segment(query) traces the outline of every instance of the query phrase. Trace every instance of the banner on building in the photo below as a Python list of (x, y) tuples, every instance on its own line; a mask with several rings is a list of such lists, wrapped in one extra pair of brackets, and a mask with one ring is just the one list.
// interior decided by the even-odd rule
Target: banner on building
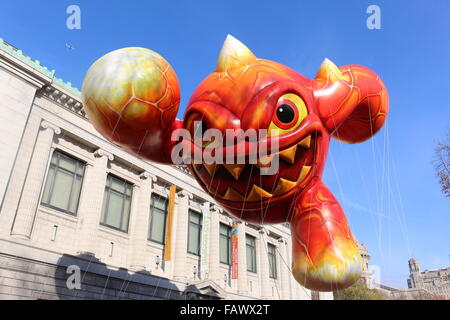
[(238, 279), (238, 225), (237, 221), (233, 219), (232, 226), (232, 275), (232, 279)]
[(174, 209), (176, 193), (176, 186), (172, 185), (170, 188), (167, 219), (166, 224), (165, 244), (164, 253), (164, 258), (163, 256), (164, 261), (168, 261), (171, 260), (172, 238), (173, 221)]
[(210, 221), (211, 221), (210, 204), (209, 202), (205, 202), (202, 206), (202, 217), (203, 215), (202, 224), (201, 244), (200, 251), (200, 255), (201, 259), (200, 264), (200, 273), (203, 277), (209, 270), (208, 266), (209, 256)]

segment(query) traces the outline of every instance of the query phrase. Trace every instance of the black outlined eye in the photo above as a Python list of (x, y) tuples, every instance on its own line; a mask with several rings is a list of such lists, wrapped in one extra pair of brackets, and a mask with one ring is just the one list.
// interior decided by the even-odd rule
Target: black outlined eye
[(278, 103), (271, 124), (269, 125), (268, 132), (269, 136), (279, 135), (290, 132), (294, 130), (299, 127), (303, 120), (307, 117), (308, 113), (305, 103), (301, 97), (297, 95), (292, 93), (282, 95), (278, 101)]

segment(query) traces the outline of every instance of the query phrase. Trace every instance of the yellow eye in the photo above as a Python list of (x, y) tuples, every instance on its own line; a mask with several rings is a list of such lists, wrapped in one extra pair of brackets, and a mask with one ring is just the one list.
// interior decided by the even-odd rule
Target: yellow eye
[(292, 131), (298, 128), (304, 119), (307, 117), (308, 113), (305, 103), (301, 97), (297, 95), (292, 93), (288, 93), (280, 97), (277, 104), (277, 107), (274, 113), (272, 121), (269, 126), (268, 131), (268, 136), (274, 136), (284, 134)]

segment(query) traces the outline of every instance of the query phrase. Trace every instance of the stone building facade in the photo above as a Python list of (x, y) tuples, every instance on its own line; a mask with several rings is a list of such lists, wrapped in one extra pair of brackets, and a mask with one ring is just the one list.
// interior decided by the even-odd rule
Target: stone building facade
[[(107, 141), (94, 130), (83, 112), (79, 91), (55, 76), (54, 73), (9, 44), (0, 39), (0, 169), (0, 299), (309, 299), (313, 296), (332, 300), (332, 293), (313, 294), (295, 281), (290, 272), (291, 260), (290, 230), (287, 225), (259, 226), (238, 222), (238, 251), (237, 278), (232, 276), (228, 247), (232, 218), (203, 191), (184, 167), (170, 167), (144, 161), (125, 152)], [(173, 214), (168, 229), (166, 205), (170, 194), (175, 194)], [(170, 232), (170, 247), (166, 244)]]
[(431, 300), (450, 299), (450, 268), (428, 271), (430, 270), (420, 271), (420, 266), (418, 260), (411, 258), (408, 262), (410, 273), (408, 280), (407, 278), (408, 289), (399, 289), (388, 286), (387, 285), (377, 284), (375, 288), (383, 293), (392, 300)]
[(372, 288), (373, 284), (372, 281), (372, 277), (371, 273), (369, 269), (369, 264), (371, 256), (370, 255), (365, 244), (358, 242), (357, 244), (359, 252), (360, 252), (362, 260), (362, 268), (361, 279), (364, 283), (366, 287), (371, 288)]
[(437, 270), (427, 270), (421, 271), (419, 261), (413, 258), (408, 261), (410, 275), (407, 281), (408, 287), (410, 289), (421, 289), (425, 290), (428, 294), (449, 299), (450, 299), (450, 267)]

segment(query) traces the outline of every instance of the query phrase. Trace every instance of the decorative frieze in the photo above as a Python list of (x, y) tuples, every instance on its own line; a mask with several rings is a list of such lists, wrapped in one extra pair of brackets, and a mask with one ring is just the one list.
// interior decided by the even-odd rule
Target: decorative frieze
[(38, 95), (43, 96), (49, 99), (58, 105), (86, 119), (87, 119), (86, 113), (83, 108), (82, 102), (75, 98), (67, 95), (51, 85), (45, 85), (42, 89), (38, 91)]

